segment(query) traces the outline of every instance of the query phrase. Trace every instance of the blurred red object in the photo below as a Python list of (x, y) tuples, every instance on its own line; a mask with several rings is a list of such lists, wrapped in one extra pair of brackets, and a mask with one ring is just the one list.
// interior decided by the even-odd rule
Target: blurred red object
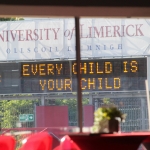
[(12, 136), (8, 136), (2, 135), (0, 137), (0, 150), (14, 150), (15, 148), (15, 140)]
[(68, 135), (64, 136), (61, 140), (61, 141), (60, 145), (55, 148), (54, 150), (80, 150), (80, 149), (76, 144), (76, 143), (72, 141)]
[(49, 135), (52, 136), (53, 140), (52, 145), (52, 149), (53, 149), (59, 145), (60, 145), (60, 140), (56, 135), (51, 132), (49, 132)]
[(52, 148), (52, 138), (49, 134), (45, 132), (40, 132), (42, 133), (36, 133), (32, 135), (28, 138), (26, 143), (24, 144), (20, 150), (51, 150)]

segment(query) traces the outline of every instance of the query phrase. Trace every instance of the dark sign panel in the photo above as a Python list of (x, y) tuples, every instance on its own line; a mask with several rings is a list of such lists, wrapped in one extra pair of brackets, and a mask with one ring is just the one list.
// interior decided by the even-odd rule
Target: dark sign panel
[(21, 79), (20, 64), (21, 63), (0, 63), (0, 94), (8, 94), (17, 93), (21, 93), (21, 88), (20, 83)]
[[(75, 61), (51, 61), (37, 62), (32, 62), (7, 63), (0, 63), (0, 94), (26, 93), (38, 93), (61, 92), (77, 92), (77, 77), (76, 79), (77, 71), (77, 65)], [(145, 81), (147, 78), (147, 65), (146, 58), (129, 58), (125, 59), (112, 59), (90, 60), (82, 60), (80, 66), (80, 72), (82, 76), (81, 81), (81, 87), (83, 92), (102, 91), (122, 91), (141, 90), (145, 90)]]
[[(80, 66), (80, 72), (82, 76), (81, 81), (81, 87), (84, 92), (101, 91), (120, 91), (141, 90), (145, 90), (145, 81), (147, 77), (147, 69), (146, 58), (129, 58), (125, 59), (112, 59), (90, 60), (82, 60)], [(37, 93), (60, 92), (77, 92), (77, 81), (76, 77), (77, 71), (77, 65), (75, 61), (57, 61), (59, 62), (53, 61), (46, 61), (44, 62), (27, 62), (21, 63), (21, 75), (22, 93)]]

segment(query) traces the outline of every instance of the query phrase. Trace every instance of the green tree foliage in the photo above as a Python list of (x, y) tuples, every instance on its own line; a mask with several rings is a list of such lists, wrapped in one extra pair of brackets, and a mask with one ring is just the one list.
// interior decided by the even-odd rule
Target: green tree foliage
[[(57, 99), (55, 102), (56, 105), (67, 105), (69, 110), (76, 111), (77, 109), (77, 100), (73, 98), (71, 99), (72, 98), (68, 99)], [(83, 98), (85, 99), (82, 99), (82, 104), (84, 105), (89, 104), (89, 102), (87, 98)]]
[(9, 17), (11, 18), (5, 17), (0, 17), (0, 21), (13, 21), (24, 20), (24, 18), (18, 17)]
[(103, 102), (104, 106), (111, 107), (117, 107), (113, 102), (112, 103), (110, 98), (103, 98)]
[[(34, 114), (34, 103), (37, 103), (38, 100), (33, 100), (35, 101), (31, 100), (1, 100), (0, 103), (0, 111), (1, 123), (1, 127), (4, 128), (12, 128), (16, 127), (16, 124), (19, 120), (19, 115), (22, 114)], [(33, 123), (30, 123), (29, 126), (32, 126)]]
[[(4, 128), (13, 128), (17, 127), (16, 124), (19, 120), (19, 115), (22, 114), (34, 114), (34, 105), (38, 103), (39, 105), (40, 103), (40, 101), (38, 100), (1, 100), (0, 103), (0, 117), (1, 127)], [(55, 101), (55, 105), (64, 106), (62, 105), (68, 106), (69, 112), (72, 116), (74, 116), (72, 120), (75, 122), (76, 120), (77, 104), (77, 100), (72, 98), (73, 99), (56, 99)], [(29, 123), (25, 126), (28, 127), (34, 127), (34, 122), (27, 122)], [(82, 99), (83, 105), (89, 104), (89, 103), (88, 99)], [(22, 123), (23, 126), (26, 123)]]

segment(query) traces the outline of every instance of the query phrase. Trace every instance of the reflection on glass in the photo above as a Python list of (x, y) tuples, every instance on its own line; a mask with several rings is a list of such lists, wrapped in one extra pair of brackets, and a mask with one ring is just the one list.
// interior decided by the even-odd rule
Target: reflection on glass
[(148, 116), (146, 94), (145, 81), (148, 77), (149, 72), (148, 65), (149, 62), (147, 56), (149, 53), (148, 46), (149, 48), (149, 43), (144, 39), (149, 36), (147, 30), (149, 29), (149, 25), (147, 23), (150, 19), (127, 19), (119, 18), (121, 19), (105, 18), (80, 18), (81, 46), (81, 69), (82, 79), (81, 77), (82, 93), (83, 97), (86, 96), (85, 92), (88, 92), (87, 97), (89, 100), (89, 105), (83, 106), (84, 116), (84, 126), (89, 126), (93, 125), (93, 118), (89, 116), (90, 109), (95, 110), (105, 105), (104, 100), (106, 98), (124, 113), (127, 114), (126, 121), (123, 123), (121, 123), (121, 131), (126, 132), (144, 130), (148, 130)]
[[(17, 21), (1, 22), (0, 27), (0, 78), (0, 120), (2, 129), (1, 133), (8, 133), (11, 129), (14, 133), (26, 130), (22, 128), (27, 128), (32, 133), (46, 131), (60, 139), (66, 132), (79, 132), (78, 124), (77, 93), (78, 89), (77, 74), (78, 70), (76, 58), (76, 44), (75, 40), (76, 36), (74, 18), (43, 18), (45, 19), (24, 18), (24, 20)], [(93, 124), (94, 120), (94, 111), (100, 107), (104, 107), (105, 103), (110, 103), (114, 105), (127, 115), (125, 123), (121, 123), (121, 131), (126, 132), (146, 130), (149, 128), (148, 121), (148, 113), (145, 80), (149, 80), (150, 73), (149, 68), (150, 61), (149, 56), (149, 30), (150, 19), (132, 19), (84, 18), (80, 18), (80, 50), (81, 55), (80, 68), (79, 72), (81, 76), (81, 83), (83, 111), (83, 132), (90, 133), (90, 128)], [(108, 98), (108, 102), (104, 101)]]

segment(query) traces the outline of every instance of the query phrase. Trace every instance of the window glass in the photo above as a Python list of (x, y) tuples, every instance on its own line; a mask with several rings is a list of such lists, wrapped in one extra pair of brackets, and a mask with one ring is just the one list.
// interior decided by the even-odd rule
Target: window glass
[[(99, 107), (103, 107), (109, 104), (115, 106), (123, 113), (127, 114), (125, 122), (121, 123), (121, 131), (126, 132), (146, 130), (149, 128), (149, 118), (148, 114), (149, 110), (149, 66), (149, 37), (150, 39), (149, 29), (150, 19), (129, 19), (121, 18), (115, 19), (111, 18), (81, 18), (79, 25), (80, 32), (79, 36), (80, 40), (80, 45), (76, 46), (76, 35), (75, 22), (74, 18), (25, 18), (1, 18), (0, 29), (0, 118), (2, 133), (12, 132), (27, 130), (23, 128), (28, 128), (28, 131), (34, 132), (47, 131), (53, 136), (59, 139), (67, 132), (79, 132), (79, 116), (82, 115), (82, 120), (83, 132), (90, 132), (90, 127), (93, 126), (94, 118), (94, 113)], [(79, 47), (81, 59), (76, 60), (76, 49)], [(81, 98), (82, 103), (82, 107), (79, 107), (78, 102)], [(82, 97), (77, 96), (81, 91)], [(81, 83), (81, 90), (77, 91)], [(77, 78), (78, 72), (80, 75), (80, 79)]]
[[(122, 18), (118, 19), (108, 18), (83, 18), (80, 20), (81, 52), (81, 71), (82, 77), (81, 81), (82, 89), (82, 97), (87, 96), (89, 101), (89, 106), (83, 106), (83, 110), (87, 112), (84, 115), (84, 120), (85, 118), (89, 119), (89, 112), (92, 107), (96, 111), (99, 107), (103, 107), (108, 104), (112, 104), (124, 113), (127, 114), (125, 122), (121, 123), (121, 132), (127, 132), (143, 130), (148, 130), (148, 107), (147, 102), (145, 80), (148, 80), (149, 68), (148, 70), (149, 60), (149, 43), (146, 39), (150, 36), (148, 32), (149, 28), (149, 19), (128, 19)], [(92, 125), (93, 121), (83, 125)], [(85, 107), (87, 107), (87, 111)]]

